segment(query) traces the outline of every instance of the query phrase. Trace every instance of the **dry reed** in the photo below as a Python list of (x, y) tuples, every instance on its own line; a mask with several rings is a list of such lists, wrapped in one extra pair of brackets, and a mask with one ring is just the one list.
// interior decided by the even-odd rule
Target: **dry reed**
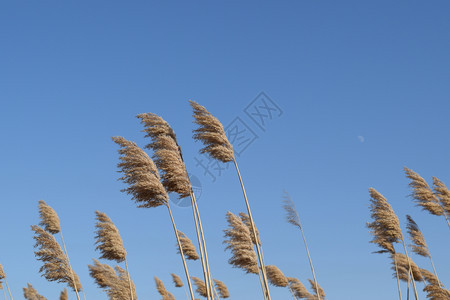
[[(315, 270), (313, 265), (312, 260), (306, 240), (306, 238), (300, 220), (298, 212), (296, 208), (295, 204), (287, 192), (284, 192), (283, 203), (283, 208), (285, 209), (286, 213), (286, 220), (291, 224), (300, 229), (300, 230), (305, 247), (307, 254), (311, 270), (316, 287), (317, 290), (319, 287), (315, 273)], [(321, 300), (320, 295), (319, 296), (319, 300)]]
[(118, 179), (129, 185), (130, 186), (122, 191), (131, 195), (133, 200), (138, 204), (138, 207), (155, 207), (168, 204), (168, 196), (166, 191), (160, 181), (160, 177), (157, 169), (154, 163), (146, 153), (133, 142), (127, 140), (121, 137), (113, 137), (113, 141), (121, 147), (118, 151), (121, 156), (120, 158), (121, 162), (117, 164), (124, 176)]
[(425, 282), (427, 283), (423, 291), (427, 293), (427, 299), (438, 300), (450, 300), (450, 291), (443, 288), (443, 285), (434, 274), (425, 269), (420, 269), (420, 271), (423, 277)]
[(101, 254), (100, 259), (114, 260), (119, 263), (125, 261), (127, 253), (123, 245), (123, 241), (117, 228), (108, 216), (104, 213), (96, 211), (96, 216), (97, 222), (95, 227), (97, 228), (95, 237), (97, 246), (95, 250), (99, 250)]
[(291, 277), (287, 277), (287, 279), (289, 283), (289, 287), (292, 292), (296, 298), (301, 299), (309, 299), (313, 298), (313, 295), (309, 293), (304, 285), (296, 278)]
[(289, 283), (287, 279), (280, 269), (273, 265), (268, 265), (265, 267), (269, 282), (270, 283), (275, 286), (280, 287), (286, 287)]
[(175, 133), (167, 122), (156, 114), (146, 113), (137, 116), (141, 121), (144, 126), (144, 131), (147, 137), (151, 138), (152, 142), (145, 147), (154, 151), (153, 157), (158, 168), (161, 172), (162, 182), (167, 191), (177, 193), (181, 199), (190, 195), (193, 212), (203, 272), (205, 280), (208, 282), (208, 300), (210, 293), (210, 289), (212, 285), (211, 281), (206, 248), (206, 244), (201, 223), (200, 214), (197, 206), (195, 197), (187, 172), (182, 155), (181, 148), (178, 144)]
[(448, 217), (449, 214), (450, 216), (450, 191), (442, 181), (435, 177), (433, 177), (433, 189), (435, 194), (438, 198), (440, 202), (442, 207), (445, 211)]
[(55, 210), (48, 205), (43, 200), (39, 200), (39, 212), (41, 220), (42, 221), (38, 224), (43, 227), (43, 229), (51, 233), (52, 234), (56, 234), (60, 232), (61, 231), (60, 222), (59, 218)]
[(66, 283), (75, 291), (80, 291), (82, 288), (78, 277), (69, 266), (67, 259), (53, 235), (52, 235), (40, 227), (35, 225), (31, 226), (31, 227), (35, 234), (34, 238), (36, 242), (34, 247), (39, 249), (34, 252), (37, 259), (44, 263), (39, 270), (43, 277), (50, 281), (54, 281)]
[(154, 279), (156, 284), (157, 290), (162, 297), (163, 300), (173, 300), (175, 299), (173, 295), (169, 292), (166, 289), (163, 283), (158, 277), (154, 276)]
[[(190, 239), (182, 232), (178, 230), (178, 234), (180, 239), (182, 249), (185, 256), (188, 260), (198, 260), (199, 256), (197, 252), (195, 247)], [(179, 247), (178, 249), (178, 253), (180, 253)]]
[(412, 251), (418, 255), (425, 257), (430, 257), (430, 253), (424, 237), (417, 224), (412, 218), (411, 216), (407, 215), (407, 230), (410, 238), (413, 243), (412, 247)]
[[(9, 288), (8, 281), (7, 283), (6, 275), (4, 271), (3, 267), (0, 263), (0, 282), (1, 284), (1, 280), (4, 279), (8, 292), (9, 296), (10, 296), (11, 300), (13, 299), (13, 297)], [(6, 293), (5, 295), (5, 300), (6, 298)], [(5, 293), (4, 289), (2, 288), (4, 292)]]
[(309, 282), (312, 290), (313, 290), (315, 294), (313, 295), (312, 299), (325, 299), (326, 297), (325, 293), (321, 286), (317, 284), (318, 288), (316, 288), (316, 285), (314, 281), (310, 279), (308, 279)]
[(204, 281), (199, 278), (193, 276), (191, 277), (194, 282), (194, 283), (196, 286), (196, 292), (200, 295), (204, 297), (205, 297), (209, 296), (207, 294), (206, 285)]
[(46, 300), (48, 299), (38, 293), (36, 289), (29, 283), (27, 283), (27, 287), (25, 288), (23, 288), (24, 298), (28, 300)]
[(252, 243), (256, 245), (256, 240), (258, 243), (258, 245), (261, 245), (261, 242), (259, 232), (255, 225), (255, 227), (257, 239), (255, 239), (255, 237), (252, 231), (251, 224), (248, 214), (246, 214), (242, 212), (240, 212), (239, 215), (242, 221), (248, 228), (249, 229), (252, 240)]
[(412, 196), (416, 203), (420, 206), (425, 210), (436, 216), (440, 216), (444, 215), (444, 209), (442, 208), (438, 199), (431, 189), (427, 183), (420, 175), (409, 169), (405, 167), (404, 169), (407, 177), (410, 181), (409, 185), (413, 190)]
[[(131, 300), (130, 289), (130, 283), (128, 275), (126, 271), (118, 266), (114, 268), (106, 264), (103, 264), (98, 261), (94, 259), (94, 265), (88, 265), (90, 275), (94, 280), (97, 285), (101, 288), (104, 289), (109, 299), (113, 300), (117, 299), (126, 300)], [(137, 299), (136, 290), (133, 282), (131, 280), (131, 285), (133, 293), (133, 299)]]
[(61, 290), (60, 296), (60, 300), (68, 300), (68, 293), (66, 287), (62, 292)]
[(229, 263), (234, 267), (241, 268), (248, 273), (258, 274), (259, 271), (256, 254), (253, 248), (253, 245), (249, 229), (242, 221), (240, 218), (230, 212), (227, 212), (226, 217), (228, 223), (230, 228), (225, 230), (224, 229), (226, 240), (223, 242), (227, 244), (226, 249), (230, 249), (232, 253), (232, 257), (229, 259)]
[(411, 266), (412, 276), (413, 274), (413, 279), (416, 281), (423, 281), (423, 277), (418, 266), (409, 258), (409, 263), (408, 261), (408, 257), (405, 255), (401, 253), (394, 253), (396, 254), (392, 254), (392, 265), (393, 263), (392, 270), (396, 271), (395, 270), (394, 259), (397, 264), (399, 277), (402, 280), (406, 282), (409, 280), (409, 271), (410, 267), (408, 266)]
[(183, 287), (184, 285), (180, 277), (177, 275), (173, 273), (171, 273), (171, 274), (173, 281), (174, 285), (175, 283), (175, 287)]
[(215, 285), (217, 288), (219, 294), (221, 298), (229, 298), (229, 292), (227, 286), (222, 281), (215, 279), (214, 278)]

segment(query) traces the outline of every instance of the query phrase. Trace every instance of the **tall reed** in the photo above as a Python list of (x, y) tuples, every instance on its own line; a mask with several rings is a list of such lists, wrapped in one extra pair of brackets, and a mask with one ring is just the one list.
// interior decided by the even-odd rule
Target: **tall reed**
[(432, 214), (438, 216), (444, 216), (450, 229), (450, 222), (446, 212), (440, 202), (437, 196), (433, 192), (425, 180), (425, 179), (415, 172), (405, 167), (404, 169), (407, 177), (410, 181), (409, 185), (413, 191), (411, 195), (418, 206), (421, 206), (423, 210), (426, 210)]
[[(36, 242), (34, 247), (38, 249), (34, 253), (38, 260), (42, 261), (43, 263), (39, 270), (43, 277), (49, 281), (53, 281), (66, 283), (75, 291), (79, 291), (83, 289), (77, 275), (70, 267), (68, 263), (67, 258), (54, 236), (38, 226), (34, 225), (31, 227), (35, 234), (34, 238)], [(78, 293), (77, 296), (79, 300)]]
[[(253, 235), (257, 236), (254, 220), (251, 211), (249, 203), (243, 182), (235, 157), (232, 145), (231, 144), (226, 136), (223, 126), (219, 120), (206, 110), (207, 109), (194, 101), (190, 101), (190, 104), (193, 109), (193, 115), (195, 119), (194, 123), (196, 123), (199, 127), (194, 130), (194, 139), (201, 141), (205, 146), (200, 151), (200, 153), (205, 153), (211, 156), (212, 158), (224, 163), (233, 162), (239, 179), (250, 222)], [(265, 297), (269, 300), (271, 299), (270, 294), (269, 287), (260, 245), (256, 244), (257, 254), (265, 290)]]
[(315, 294), (313, 295), (312, 299), (325, 299), (326, 297), (325, 293), (321, 286), (316, 284), (313, 280), (309, 279), (308, 280), (309, 282), (312, 290), (313, 290)]
[(219, 294), (221, 298), (229, 298), (230, 296), (228, 289), (224, 282), (220, 281), (221, 280), (214, 279), (215, 285), (217, 288)]
[(177, 193), (181, 199), (190, 195), (192, 209), (199, 247), (203, 273), (205, 281), (207, 284), (207, 299), (213, 298), (212, 291), (213, 287), (211, 277), (205, 239), (200, 214), (194, 192), (187, 171), (184, 161), (181, 149), (177, 141), (175, 133), (168, 123), (163, 119), (155, 114), (149, 113), (137, 115), (144, 127), (145, 137), (148, 137), (153, 141), (145, 147), (154, 151), (153, 157), (158, 168), (161, 172), (162, 182), (167, 191)]
[(266, 268), (266, 272), (268, 277), (269, 283), (270, 283), (275, 286), (280, 287), (284, 287), (288, 286), (289, 282), (285, 276), (279, 268), (273, 265), (267, 265)]
[(128, 188), (121, 190), (131, 195), (133, 200), (138, 204), (138, 207), (146, 208), (162, 206), (166, 206), (171, 220), (173, 229), (176, 237), (189, 288), (191, 299), (194, 300), (194, 296), (190, 279), (189, 273), (178, 233), (168, 199), (169, 199), (166, 189), (161, 182), (161, 178), (155, 164), (147, 154), (133, 142), (128, 141), (121, 137), (114, 137), (113, 141), (121, 147), (118, 151), (119, 152), (121, 161), (118, 166), (124, 176), (119, 179), (128, 184)]
[(301, 283), (299, 279), (291, 277), (287, 277), (287, 279), (289, 283), (289, 287), (293, 294), (295, 298), (302, 299), (309, 299), (307, 300), (313, 299), (314, 295), (310, 294), (307, 290), (305, 286)]
[(436, 195), (440, 202), (441, 206), (444, 210), (448, 218), (449, 215), (450, 217), (450, 191), (447, 187), (442, 181), (435, 177), (433, 177), (433, 186), (434, 194)]
[(429, 258), (436, 278), (438, 278), (434, 263), (431, 256), (429, 249), (427, 245), (424, 237), (417, 224), (412, 218), (411, 216), (407, 215), (407, 229), (410, 239), (413, 243), (412, 247), (412, 251), (416, 254), (425, 257)]
[[(295, 204), (287, 192), (284, 192), (285, 194), (283, 198), (283, 208), (285, 209), (286, 213), (286, 218), (288, 222), (289, 223), (299, 228), (300, 230), (305, 247), (307, 254), (310, 266), (311, 271), (313, 276), (316, 290), (318, 290), (319, 286), (316, 278), (315, 271), (312, 261), (308, 246), (307, 245), (306, 238), (300, 220), (298, 212), (296, 208)], [(320, 294), (319, 296), (318, 294), (319, 300), (321, 300)]]
[[(54, 235), (58, 233), (60, 234), (62, 245), (63, 245), (64, 253), (67, 259), (67, 263), (71, 271), (72, 281), (75, 281), (75, 276), (71, 267), (70, 262), (69, 256), (67, 251), (65, 243), (61, 229), (60, 222), (59, 218), (56, 212), (53, 208), (46, 204), (46, 202), (42, 200), (39, 200), (39, 213), (41, 220), (39, 224), (48, 232)], [(77, 289), (75, 289), (76, 295), (79, 300), (79, 295)]]
[(444, 286), (438, 279), (434, 274), (425, 269), (420, 269), (420, 271), (423, 277), (425, 282), (427, 283), (423, 291), (427, 293), (427, 298), (433, 300), (442, 300), (446, 299), (446, 300), (450, 299), (450, 291), (444, 288)]
[[(97, 285), (101, 288), (104, 289), (109, 299), (112, 300), (118, 299), (125, 300), (137, 299), (135, 287), (133, 281), (130, 280), (126, 271), (118, 266), (114, 268), (107, 264), (103, 264), (98, 261), (94, 259), (94, 265), (88, 265), (90, 275), (94, 280)], [(130, 281), (131, 283), (132, 295), (130, 295)]]
[(46, 300), (48, 299), (38, 293), (36, 289), (29, 283), (27, 283), (27, 287), (25, 288), (23, 288), (24, 298), (28, 300)]
[(13, 300), (13, 298), (10, 290), (9, 287), (6, 277), (6, 275), (4, 271), (3, 267), (0, 263), (0, 283), (2, 279), (4, 279), (6, 286), (8, 290), (9, 295), (11, 299), (12, 300)]
[(96, 250), (99, 250), (101, 254), (100, 259), (104, 259), (116, 261), (118, 263), (125, 262), (127, 277), (128, 277), (129, 289), (131, 300), (134, 300), (132, 287), (127, 260), (127, 253), (124, 247), (123, 242), (118, 229), (109, 217), (104, 213), (96, 211), (96, 216), (97, 222), (95, 226), (97, 228), (95, 237), (97, 246), (96, 245)]
[(163, 283), (158, 277), (154, 276), (154, 279), (156, 284), (157, 290), (162, 297), (163, 300), (175, 300), (175, 298), (171, 293), (167, 291)]

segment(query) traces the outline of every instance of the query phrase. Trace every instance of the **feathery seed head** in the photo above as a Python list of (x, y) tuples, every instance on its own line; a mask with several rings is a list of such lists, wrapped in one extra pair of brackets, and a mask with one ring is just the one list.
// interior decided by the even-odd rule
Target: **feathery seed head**
[(229, 292), (226, 286), (222, 281), (215, 279), (214, 278), (215, 285), (217, 289), (220, 296), (220, 298), (229, 298)]
[(66, 287), (60, 294), (60, 300), (68, 300), (68, 293)]
[(184, 285), (180, 277), (177, 275), (173, 273), (171, 273), (172, 278), (175, 285), (175, 287), (183, 287)]
[(41, 220), (40, 224), (44, 229), (52, 234), (56, 234), (60, 232), (61, 228), (60, 227), (60, 221), (58, 216), (56, 212), (48, 205), (43, 200), (39, 200), (39, 212)]
[(431, 214), (439, 216), (443, 215), (444, 211), (440, 204), (438, 199), (431, 189), (427, 183), (420, 175), (409, 169), (405, 167), (404, 169), (407, 176), (411, 181), (410, 181), (409, 185), (413, 190), (412, 196), (416, 203), (420, 206), (425, 210), (429, 211)]
[[(190, 239), (182, 232), (178, 230), (177, 230), (180, 241), (184, 256), (189, 260), (198, 260), (199, 256), (197, 252), (195, 247)], [(176, 247), (177, 246), (178, 253), (180, 253), (180, 250), (177, 243)]]
[[(256, 240), (253, 233), (249, 216), (245, 213), (241, 212), (239, 215), (242, 221), (248, 228), (250, 232), (252, 240), (252, 243), (256, 245)], [(255, 225), (255, 229), (257, 238), (258, 245), (261, 245), (261, 242), (259, 232)]]
[(152, 142), (145, 147), (154, 150), (153, 158), (157, 167), (161, 172), (162, 182), (167, 191), (177, 193), (181, 199), (182, 198), (189, 196), (191, 191), (191, 186), (182, 156), (181, 149), (177, 143), (176, 136), (174, 132), (167, 122), (160, 117), (152, 113), (142, 114), (136, 116), (142, 120), (141, 121), (145, 128), (143, 131), (146, 132), (146, 137), (150, 137)]
[(445, 211), (447, 215), (450, 215), (450, 191), (442, 181), (435, 177), (433, 177), (433, 187), (435, 195), (438, 197), (442, 207)]
[(289, 283), (287, 279), (280, 269), (273, 265), (267, 265), (266, 267), (266, 271), (268, 279), (271, 284), (275, 286), (282, 287), (286, 287)]
[(25, 288), (23, 288), (24, 298), (28, 300), (47, 300), (45, 297), (41, 296), (33, 286), (29, 283), (27, 283), (27, 287)]
[(0, 263), (0, 279), (4, 279), (6, 276), (2, 265)]
[(154, 163), (146, 153), (133, 142), (127, 140), (121, 137), (113, 137), (113, 141), (121, 147), (118, 151), (121, 156), (120, 158), (121, 162), (117, 164), (124, 176), (119, 179), (130, 186), (122, 191), (132, 195), (132, 199), (139, 203), (138, 207), (156, 207), (162, 205), (167, 205), (168, 201), (168, 195), (162, 184), (158, 171)]
[(314, 291), (315, 295), (313, 295), (313, 299), (319, 299), (318, 295), (319, 297), (320, 295), (320, 299), (325, 299), (326, 297), (325, 293), (322, 287), (317, 283), (317, 288), (316, 290), (316, 285), (314, 281), (310, 279), (308, 279), (309, 282), (312, 290)]
[(396, 271), (395, 262), (397, 265), (398, 275), (400, 280), (402, 280), (406, 282), (408, 281), (409, 269), (409, 264), (411, 264), (411, 268), (413, 275), (415, 281), (423, 281), (423, 277), (420, 271), (420, 269), (409, 257), (409, 262), (409, 263), (408, 263), (408, 258), (406, 255), (399, 253), (394, 253), (396, 254), (391, 254), (392, 262), (392, 268), (390, 269), (394, 270), (394, 277), (396, 277)]
[(204, 297), (207, 297), (207, 292), (205, 282), (199, 278), (192, 276), (191, 277), (191, 278), (196, 286), (196, 292), (200, 295)]
[(410, 238), (413, 243), (412, 247), (412, 251), (417, 254), (425, 257), (429, 257), (430, 255), (429, 250), (425, 241), (425, 239), (423, 235), (415, 221), (410, 217), (412, 216), (407, 215), (407, 222), (408, 220), (407, 228)]
[(199, 140), (206, 146), (200, 150), (200, 153), (207, 153), (213, 158), (225, 163), (233, 160), (234, 158), (233, 148), (226, 136), (224, 129), (219, 120), (212, 115), (201, 105), (193, 101), (189, 101), (191, 106), (193, 109), (193, 115), (195, 119), (194, 123), (198, 124), (199, 128), (194, 131), (194, 139)]
[(287, 281), (288, 279), (290, 289), (292, 290), (295, 296), (296, 297), (300, 299), (313, 299), (314, 295), (310, 294), (304, 285), (296, 278), (291, 277), (287, 277)]
[(230, 228), (225, 230), (224, 229), (226, 241), (225, 239), (224, 243), (229, 245), (227, 245), (226, 249), (230, 249), (232, 253), (232, 257), (229, 259), (229, 263), (234, 267), (242, 268), (248, 273), (258, 274), (259, 271), (256, 254), (254, 250), (252, 241), (249, 229), (242, 221), (240, 218), (228, 211), (226, 217)]
[(98, 221), (96, 224), (96, 243), (97, 245), (96, 250), (100, 250), (101, 254), (100, 258), (117, 261), (119, 263), (126, 259), (126, 251), (123, 245), (123, 241), (117, 228), (108, 216), (104, 213), (96, 211), (96, 217)]

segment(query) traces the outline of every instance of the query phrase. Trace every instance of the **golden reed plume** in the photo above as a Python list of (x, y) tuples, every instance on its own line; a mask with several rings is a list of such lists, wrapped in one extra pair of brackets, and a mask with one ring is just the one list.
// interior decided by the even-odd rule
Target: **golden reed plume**
[(296, 278), (291, 277), (287, 277), (287, 279), (289, 283), (289, 287), (294, 296), (295, 297), (299, 299), (311, 299), (315, 296), (311, 294), (310, 294), (304, 285)]
[[(178, 230), (178, 234), (180, 238), (181, 246), (183, 250), (183, 252), (185, 256), (188, 260), (198, 260), (199, 258), (199, 256), (197, 252), (195, 247), (190, 239), (182, 232)], [(178, 253), (180, 253), (180, 251), (178, 248)]]
[(433, 177), (433, 189), (435, 194), (438, 198), (440, 202), (442, 207), (448, 216), (450, 215), (450, 191), (442, 181), (435, 177)]
[(29, 283), (27, 283), (27, 287), (25, 288), (23, 288), (24, 298), (28, 300), (46, 300), (48, 299), (38, 293), (36, 289)]
[(175, 287), (183, 287), (184, 285), (180, 277), (177, 275), (173, 273), (171, 273), (172, 278), (173, 282), (175, 285)]
[(53, 208), (46, 204), (46, 202), (42, 200), (39, 200), (39, 213), (41, 220), (42, 221), (38, 224), (44, 227), (42, 228), (52, 234), (56, 234), (60, 232), (61, 230), (59, 217)]
[(154, 279), (156, 284), (157, 290), (164, 300), (175, 300), (174, 296), (169, 292), (166, 289), (163, 283), (158, 277), (154, 276)]
[(214, 278), (215, 285), (221, 298), (229, 298), (230, 295), (227, 286), (222, 281), (215, 279)]
[(199, 278), (193, 276), (191, 277), (194, 282), (194, 283), (196, 286), (196, 292), (200, 295), (204, 297), (207, 297), (206, 286), (205, 282)]
[[(1, 285), (1, 281), (3, 278), (7, 287), (8, 292), (11, 299), (12, 300), (13, 300), (13, 298), (10, 290), (9, 287), (6, 277), (6, 275), (4, 271), (3, 267), (0, 263), (0, 287)], [(5, 298), (6, 300), (6, 296), (5, 294)]]
[(60, 300), (68, 300), (68, 293), (66, 287), (62, 292), (61, 290), (60, 296)]
[(286, 287), (289, 283), (287, 279), (280, 269), (277, 267), (273, 265), (267, 265), (266, 268), (266, 272), (270, 283), (275, 286), (280, 287)]

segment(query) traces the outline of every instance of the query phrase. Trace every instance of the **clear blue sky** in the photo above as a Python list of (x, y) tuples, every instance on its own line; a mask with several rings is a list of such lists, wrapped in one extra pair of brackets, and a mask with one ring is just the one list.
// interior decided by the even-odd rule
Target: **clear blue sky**
[[(130, 270), (136, 284), (139, 299), (157, 299), (153, 276), (158, 276), (179, 299), (184, 299), (184, 291), (172, 288), (169, 273), (183, 274), (165, 209), (137, 209), (129, 196), (119, 192), (125, 186), (118, 181), (116, 148), (110, 136), (121, 135), (142, 145), (146, 143), (135, 115), (152, 111), (167, 120), (177, 133), (190, 171), (202, 183), (202, 193), (199, 201), (213, 275), (227, 284), (233, 299), (261, 299), (258, 279), (228, 265), (229, 252), (224, 252), (223, 231), (226, 227), (225, 214), (228, 210), (237, 213), (245, 210), (237, 177), (232, 169), (226, 171), (213, 182), (195, 163), (201, 145), (191, 140), (193, 125), (188, 99), (193, 99), (204, 105), (227, 126), (237, 117), (250, 128), (257, 137), (238, 159), (258, 227), (261, 232), (266, 263), (276, 265), (288, 276), (298, 277), (304, 284), (311, 275), (299, 232), (284, 221), (281, 199), (283, 189), (289, 191), (300, 212), (319, 280), (330, 299), (395, 299), (397, 295), (388, 257), (370, 253), (378, 248), (368, 243), (371, 238), (364, 224), (370, 221), (368, 187), (374, 187), (387, 197), (404, 225), (405, 214), (411, 214), (425, 234), (442, 281), (450, 286), (449, 230), (443, 219), (423, 212), (412, 203), (402, 167), (407, 166), (429, 180), (435, 175), (450, 186), (449, 152), (450, 68), (450, 1), (196, 1), (192, 2), (134, 1), (2, 1), (0, 8), (0, 122), (2, 141), (0, 160), (2, 238), (0, 256), (16, 299), (21, 299), (23, 287), (29, 282), (49, 299), (56, 299), (63, 286), (45, 281), (37, 272), (41, 264), (34, 258), (31, 225), (38, 223), (37, 201), (42, 198), (58, 212), (73, 265), (85, 288), (88, 299), (107, 299), (102, 291), (96, 288), (88, 274), (87, 264), (100, 255), (94, 251), (94, 210), (108, 213), (120, 230), (129, 256)], [(243, 111), (263, 91), (281, 110), (261, 128)], [(173, 207), (178, 227), (191, 237), (195, 236), (189, 208)], [(274, 299), (289, 299), (288, 290), (274, 287), (271, 291)], [(192, 275), (201, 276), (199, 263), (190, 264)], [(429, 268), (428, 261), (414, 257), (422, 267)]]

